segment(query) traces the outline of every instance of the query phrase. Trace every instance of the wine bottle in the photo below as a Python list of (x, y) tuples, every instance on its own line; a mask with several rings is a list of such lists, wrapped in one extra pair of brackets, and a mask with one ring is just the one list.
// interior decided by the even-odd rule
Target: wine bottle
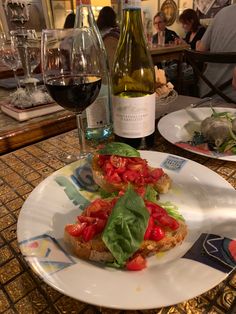
[(115, 58), (112, 78), (113, 106), (113, 119), (115, 138), (118, 141), (124, 142), (136, 148), (142, 149), (152, 147), (154, 143), (155, 119), (155, 81), (154, 68), (145, 37), (142, 23), (141, 12), (141, 0), (124, 0), (123, 7), (122, 30)]
[(103, 71), (101, 77), (102, 75), (102, 82), (100, 92), (98, 96), (94, 102), (86, 110), (86, 132), (85, 136), (88, 141), (92, 144), (96, 145), (99, 143), (107, 140), (111, 137), (113, 128), (112, 129), (111, 112), (111, 81), (109, 68), (107, 56), (104, 44), (99, 31), (96, 24), (92, 10), (91, 5), (91, 0), (77, 0), (76, 5), (76, 9), (75, 28), (88, 27), (92, 29), (98, 42), (101, 49), (100, 60), (103, 66), (102, 67)]

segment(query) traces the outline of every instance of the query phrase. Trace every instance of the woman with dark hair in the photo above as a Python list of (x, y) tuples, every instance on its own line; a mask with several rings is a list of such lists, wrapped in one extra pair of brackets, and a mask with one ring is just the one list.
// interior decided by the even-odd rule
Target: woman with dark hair
[(72, 28), (74, 27), (75, 19), (75, 15), (72, 11), (70, 14), (68, 14), (65, 20), (64, 25), (64, 29)]
[(201, 39), (204, 34), (206, 30), (206, 28), (202, 25), (201, 24), (196, 12), (192, 9), (185, 9), (179, 17), (179, 21), (182, 25), (182, 26), (186, 33), (184, 40), (187, 43), (191, 46), (191, 49), (195, 50), (197, 41), (201, 40)]
[(112, 69), (113, 63), (114, 58), (118, 43), (120, 34), (120, 30), (117, 24), (116, 19), (116, 14), (112, 7), (106, 6), (100, 10), (97, 20), (97, 25), (101, 34), (105, 47), (107, 52), (110, 69)]
[(101, 33), (102, 37), (107, 33), (108, 33), (112, 30), (113, 31), (117, 31), (119, 34), (119, 29), (117, 25), (116, 18), (116, 14), (112, 7), (106, 6), (100, 10), (97, 20), (97, 25)]

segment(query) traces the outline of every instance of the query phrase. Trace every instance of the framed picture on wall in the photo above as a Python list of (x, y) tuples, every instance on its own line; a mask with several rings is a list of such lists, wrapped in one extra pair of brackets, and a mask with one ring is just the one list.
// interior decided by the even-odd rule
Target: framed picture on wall
[[(48, 13), (45, 0), (31, 0), (27, 5), (27, 1), (13, 0), (2, 0), (0, 3), (0, 16), (2, 24), (3, 31), (8, 34), (10, 30), (14, 30), (18, 27), (21, 26), (21, 22), (18, 21), (17, 23), (13, 22), (21, 17), (23, 21), (28, 18), (28, 21), (22, 23), (22, 26), (27, 29), (35, 29), (37, 33), (42, 31), (42, 29), (50, 27)], [(20, 10), (19, 8), (20, 5)]]
[(160, 11), (164, 12), (167, 19), (167, 23), (166, 24), (167, 26), (171, 26), (176, 21), (178, 14), (178, 2), (177, 2), (174, 0), (160, 0), (159, 5), (159, 11)]
[(213, 18), (220, 10), (226, 6), (230, 5), (232, 2), (232, 0), (193, 0), (193, 7), (196, 11), (200, 19), (206, 19)]
[(193, 7), (193, 0), (179, 0), (179, 14), (180, 14), (185, 10), (190, 8), (191, 10)]

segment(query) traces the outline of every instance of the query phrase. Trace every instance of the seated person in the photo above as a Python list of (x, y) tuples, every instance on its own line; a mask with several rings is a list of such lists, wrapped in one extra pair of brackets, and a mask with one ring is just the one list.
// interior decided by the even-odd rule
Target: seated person
[(187, 9), (183, 11), (183, 12), (179, 17), (179, 21), (182, 25), (183, 28), (186, 33), (186, 35), (184, 39), (185, 42), (190, 45), (191, 49), (195, 50), (197, 41), (201, 40), (201, 39), (204, 34), (206, 30), (206, 28), (202, 25), (201, 24), (196, 12), (192, 9)]
[[(221, 52), (236, 52), (236, 29), (235, 24), (236, 8), (236, 4), (232, 4), (221, 9), (216, 15), (208, 27), (204, 35), (201, 40), (197, 44), (196, 50), (200, 51)], [(210, 80), (210, 82), (216, 86), (219, 86), (232, 78), (232, 74), (234, 70), (235, 64), (226, 64), (208, 63), (206, 69), (204, 73), (206, 77)], [(236, 101), (236, 96), (235, 89), (234, 91), (231, 84), (222, 91), (233, 100)], [(211, 89), (202, 81), (200, 81), (200, 97), (204, 96)], [(215, 95), (218, 99), (221, 96)]]
[(97, 25), (100, 32), (103, 38), (106, 34), (107, 34), (111, 32), (114, 33), (116, 32), (118, 35), (119, 36), (120, 31), (116, 21), (116, 14), (112, 7), (106, 6), (100, 10), (97, 20)]
[(106, 6), (104, 7), (103, 7), (99, 13), (97, 20), (97, 25), (102, 36), (105, 48), (106, 48), (110, 70), (112, 70), (113, 66), (114, 58), (118, 43), (119, 40), (120, 30), (117, 24), (116, 19), (116, 14), (112, 7)]
[(74, 12), (70, 12), (72, 13), (68, 14), (65, 20), (63, 28), (65, 29), (72, 28), (74, 27), (75, 19), (75, 14)]
[(152, 44), (158, 44), (158, 32), (161, 31), (165, 31), (165, 44), (169, 44), (170, 42), (174, 42), (176, 38), (179, 38), (179, 36), (173, 31), (167, 28), (166, 29), (166, 24), (167, 20), (165, 15), (163, 12), (159, 12), (154, 16), (153, 21), (153, 23), (156, 29), (157, 33), (153, 35), (152, 40)]
[(233, 74), (233, 78), (232, 85), (235, 90), (236, 88), (236, 68), (235, 66)]

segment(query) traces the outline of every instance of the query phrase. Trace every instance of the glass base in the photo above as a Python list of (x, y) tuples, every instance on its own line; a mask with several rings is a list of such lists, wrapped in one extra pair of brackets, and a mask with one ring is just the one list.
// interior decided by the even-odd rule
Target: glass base
[(66, 165), (69, 164), (73, 163), (74, 162), (79, 160), (86, 159), (91, 160), (93, 155), (93, 153), (89, 152), (82, 152), (84, 153), (74, 154), (76, 155), (71, 154), (73, 155), (68, 155), (63, 161)]

